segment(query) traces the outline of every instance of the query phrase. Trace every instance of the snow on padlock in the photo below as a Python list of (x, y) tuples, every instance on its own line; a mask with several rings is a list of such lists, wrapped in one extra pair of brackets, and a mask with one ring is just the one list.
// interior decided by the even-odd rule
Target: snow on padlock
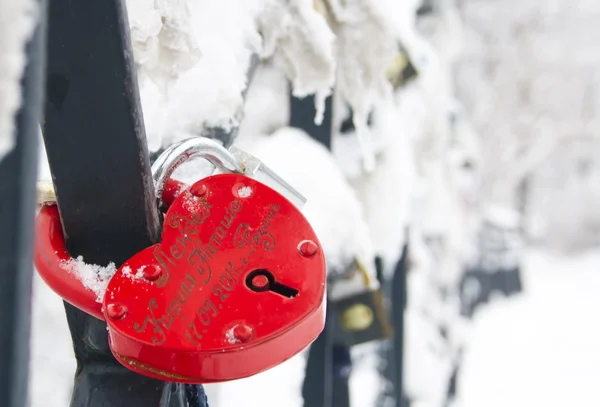
[[(235, 151), (235, 158), (240, 161), (243, 173), (218, 174), (203, 179), (177, 194), (165, 216), (161, 242), (138, 253), (123, 264), (108, 282), (100, 316), (88, 290), (65, 273), (66, 269), (59, 264), (48, 268), (49, 252), (36, 248), (36, 265), (45, 281), (67, 301), (107, 321), (111, 349), (115, 357), (129, 369), (154, 378), (187, 383), (204, 383), (239, 379), (264, 371), (290, 358), (308, 346), (323, 329), (325, 320), (325, 259), (319, 240), (308, 222), (293, 202), (305, 202), (295, 191), (252, 156)], [(227, 158), (209, 140), (184, 142), (167, 150), (152, 167), (159, 197), (163, 195), (165, 182), (177, 165), (196, 155), (201, 155), (222, 168), (227, 168), (220, 159)], [(56, 207), (44, 207), (37, 228), (58, 242), (59, 258), (66, 256)], [(195, 143), (206, 148), (200, 154), (190, 149)], [(280, 193), (264, 184), (279, 186)], [(51, 246), (37, 243), (38, 247)]]

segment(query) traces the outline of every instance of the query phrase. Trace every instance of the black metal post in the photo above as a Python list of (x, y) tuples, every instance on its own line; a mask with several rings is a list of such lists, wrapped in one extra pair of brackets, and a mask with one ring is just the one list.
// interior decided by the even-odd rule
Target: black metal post
[(385, 297), (389, 299), (389, 310), (394, 332), (392, 339), (383, 343), (379, 351), (382, 363), (380, 370), (385, 381), (384, 391), (380, 396), (378, 405), (393, 405), (397, 407), (410, 407), (410, 400), (405, 396), (403, 383), (404, 373), (404, 338), (405, 330), (404, 317), (407, 304), (406, 274), (408, 270), (408, 244), (404, 244), (400, 258), (397, 262), (391, 279), (385, 278), (383, 271), (384, 266), (383, 259), (379, 257), (376, 258), (376, 264), (378, 279), (382, 285)]
[[(318, 407), (350, 407), (349, 386), (349, 372), (351, 368), (350, 349), (342, 343), (335, 343), (335, 317), (330, 311), (334, 308), (328, 304), (328, 318), (325, 329), (310, 349), (303, 391), (305, 406)], [(388, 365), (383, 373), (388, 384), (388, 394), (381, 394), (382, 398), (389, 397), (393, 398), (396, 407), (406, 407), (410, 404), (403, 392), (404, 313), (406, 306), (406, 279), (408, 247), (404, 246), (401, 258), (396, 265), (393, 280), (385, 281), (379, 264), (378, 277), (383, 287), (385, 296), (389, 299), (394, 335), (392, 340), (382, 345), (382, 356)], [(332, 136), (332, 98), (328, 98), (324, 120), (321, 126), (314, 125), (315, 110), (313, 98), (298, 99), (290, 96), (291, 113), (290, 126), (300, 128), (331, 150)], [(340, 133), (348, 133), (354, 131), (352, 114), (341, 124)], [(371, 114), (368, 119), (370, 126)]]
[(22, 80), (22, 105), (16, 117), (16, 146), (0, 162), (0, 253), (0, 351), (0, 406), (13, 407), (25, 407), (28, 393), (31, 320), (31, 291), (33, 267), (32, 263), (33, 225), (35, 210), (35, 182), (37, 177), (38, 143), (39, 119), (41, 115), (44, 93), (43, 81), (45, 54), (45, 23), (46, 13), (45, 0), (40, 1), (38, 24), (26, 48), (27, 63)]
[[(348, 355), (350, 350), (343, 345), (335, 344), (335, 323), (331, 305), (328, 304), (326, 325), (323, 331), (310, 347), (303, 390), (304, 406), (309, 407), (349, 407), (350, 403), (349, 394), (348, 378), (350, 360)], [(327, 148), (331, 150), (332, 134), (332, 96), (326, 100), (326, 111), (321, 125), (315, 125), (314, 120), (316, 112), (314, 102), (314, 97), (308, 97), (301, 99), (290, 96), (290, 126), (302, 129), (314, 139), (318, 141)]]
[(332, 141), (332, 96), (327, 99), (325, 105), (325, 113), (321, 125), (315, 125), (314, 120), (316, 113), (314, 97), (306, 97), (302, 99), (297, 98), (290, 95), (290, 119), (289, 126), (301, 129), (325, 146), (326, 148), (331, 149)]
[[(47, 88), (44, 128), (44, 138), (68, 249), (72, 256), (82, 255), (86, 263), (106, 265), (110, 262), (120, 265), (133, 254), (158, 240), (160, 225), (153, 187), (125, 6), (123, 0), (51, 0), (49, 9)], [(185, 386), (151, 379), (134, 373), (119, 364), (110, 354), (105, 323), (65, 303), (65, 307), (77, 363), (71, 407), (187, 407)]]
[(403, 383), (404, 369), (404, 337), (405, 331), (404, 320), (404, 316), (407, 305), (407, 283), (406, 274), (408, 270), (408, 243), (403, 248), (401, 257), (396, 266), (391, 283), (392, 315), (392, 322), (394, 329), (394, 333), (392, 350), (393, 370), (392, 381), (394, 388), (395, 403), (396, 407), (406, 407), (410, 404), (405, 396)]
[(331, 322), (332, 314), (328, 305), (325, 328), (319, 336), (310, 346), (302, 392), (305, 407), (331, 407), (333, 404), (333, 346), (334, 326)]

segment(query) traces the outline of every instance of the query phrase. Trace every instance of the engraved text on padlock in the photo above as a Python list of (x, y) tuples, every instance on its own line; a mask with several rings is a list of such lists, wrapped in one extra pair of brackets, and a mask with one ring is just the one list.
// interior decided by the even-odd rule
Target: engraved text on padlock
[(110, 281), (104, 299), (104, 313), (109, 326), (109, 337), (113, 354), (122, 364), (135, 371), (155, 378), (191, 383), (203, 383), (237, 379), (255, 374), (277, 365), (301, 351), (317, 337), (324, 325), (325, 283), (325, 261), (316, 235), (303, 215), (288, 199), (264, 184), (240, 174), (219, 174), (201, 180), (180, 194), (170, 207), (164, 219), (162, 242), (140, 252), (125, 263)]

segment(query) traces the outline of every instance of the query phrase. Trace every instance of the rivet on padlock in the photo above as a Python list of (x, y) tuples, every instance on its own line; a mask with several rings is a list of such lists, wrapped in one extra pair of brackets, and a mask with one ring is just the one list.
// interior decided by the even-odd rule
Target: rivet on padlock
[[(252, 156), (238, 153), (243, 159), (241, 167), (228, 151), (211, 145), (209, 154), (204, 149), (209, 140), (188, 140), (166, 150), (152, 168), (157, 191), (161, 191), (174, 168), (192, 157), (206, 157), (227, 173), (209, 176), (180, 191), (165, 215), (162, 242), (135, 255), (122, 266), (109, 282), (104, 299), (111, 348), (116, 358), (128, 368), (151, 377), (188, 383), (203, 383), (237, 379), (255, 374), (281, 363), (309, 345), (323, 329), (325, 317), (325, 260), (316, 235), (298, 208), (305, 202), (304, 198)], [(163, 273), (154, 282), (144, 277), (144, 270), (150, 267), (160, 267)], [(108, 309), (126, 310), (126, 316), (110, 318)]]

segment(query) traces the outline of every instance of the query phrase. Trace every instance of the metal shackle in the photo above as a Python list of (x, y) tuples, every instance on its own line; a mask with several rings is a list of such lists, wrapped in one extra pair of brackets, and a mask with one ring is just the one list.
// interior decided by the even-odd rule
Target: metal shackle
[(244, 167), (233, 154), (213, 140), (206, 138), (199, 137), (182, 141), (172, 145), (163, 152), (156, 160), (152, 166), (152, 175), (157, 199), (162, 202), (161, 198), (167, 181), (175, 170), (181, 165), (187, 161), (194, 158), (204, 158), (219, 169), (227, 172), (240, 173), (244, 173)]
[(222, 172), (243, 174), (260, 182), (274, 189), (286, 198), (300, 210), (306, 202), (306, 198), (280, 177), (257, 158), (239, 149), (232, 147), (228, 150), (212, 139), (199, 137), (182, 141), (172, 145), (159, 156), (152, 166), (152, 174), (157, 198), (160, 206), (162, 205), (162, 195), (168, 179), (179, 166), (188, 160), (199, 157), (206, 159), (216, 167), (216, 173)]

